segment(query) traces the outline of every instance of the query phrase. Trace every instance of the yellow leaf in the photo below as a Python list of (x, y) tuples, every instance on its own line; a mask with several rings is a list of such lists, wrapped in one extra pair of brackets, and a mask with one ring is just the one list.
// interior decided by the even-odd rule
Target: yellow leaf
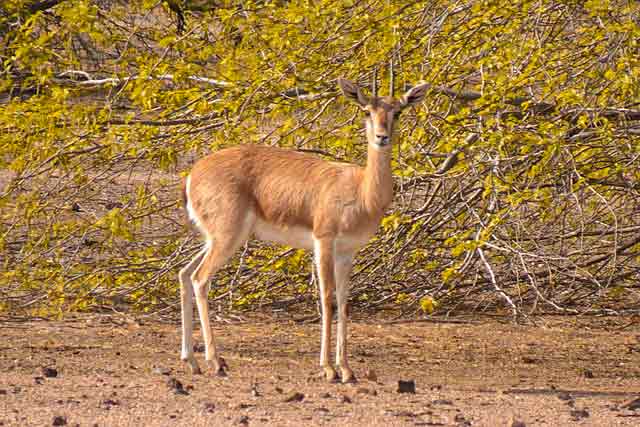
[(422, 311), (428, 314), (432, 314), (438, 307), (439, 303), (431, 297), (427, 296), (426, 296), (420, 299), (420, 307)]

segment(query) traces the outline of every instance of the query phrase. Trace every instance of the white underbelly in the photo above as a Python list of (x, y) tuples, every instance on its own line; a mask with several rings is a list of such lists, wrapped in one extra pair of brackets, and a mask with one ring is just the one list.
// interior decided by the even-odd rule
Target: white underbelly
[(307, 249), (313, 249), (313, 239), (312, 230), (308, 228), (296, 226), (281, 226), (272, 224), (258, 219), (255, 224), (253, 232), (256, 238), (260, 240), (286, 245), (296, 248)]
[[(255, 238), (264, 241), (271, 242), (301, 249), (314, 249), (314, 237), (311, 229), (298, 226), (293, 226), (277, 225), (257, 219), (254, 226), (253, 231)], [(338, 235), (335, 240), (335, 249), (337, 253), (355, 253), (368, 243), (371, 238), (375, 233), (375, 230), (369, 230), (359, 233), (347, 233)]]

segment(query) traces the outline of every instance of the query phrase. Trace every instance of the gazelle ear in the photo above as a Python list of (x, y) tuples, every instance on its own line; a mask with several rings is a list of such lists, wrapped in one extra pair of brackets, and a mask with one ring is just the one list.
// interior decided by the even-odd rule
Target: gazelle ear
[(424, 83), (419, 85), (415, 86), (410, 89), (400, 98), (400, 102), (402, 107), (403, 108), (420, 103), (424, 98), (430, 85), (428, 83)]
[(362, 107), (368, 104), (369, 100), (362, 92), (358, 86), (349, 80), (341, 78), (337, 79), (338, 84), (344, 95), (348, 99), (355, 102)]

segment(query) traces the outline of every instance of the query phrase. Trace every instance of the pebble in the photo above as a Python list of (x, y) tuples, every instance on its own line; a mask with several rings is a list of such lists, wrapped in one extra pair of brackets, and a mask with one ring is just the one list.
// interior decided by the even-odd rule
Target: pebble
[(415, 380), (409, 380), (405, 381), (403, 380), (399, 380), (398, 383), (398, 388), (397, 392), (400, 393), (411, 393), (415, 394), (416, 392)]
[(54, 378), (58, 376), (58, 371), (54, 368), (47, 367), (43, 367), (42, 370), (44, 376), (48, 378)]
[(67, 424), (67, 420), (66, 417), (62, 416), (55, 416), (52, 423), (53, 426), (63, 426)]
[(304, 401), (305, 395), (303, 394), (298, 392), (294, 392), (285, 398), (284, 401), (285, 402), (289, 403), (290, 402), (301, 402), (303, 399)]

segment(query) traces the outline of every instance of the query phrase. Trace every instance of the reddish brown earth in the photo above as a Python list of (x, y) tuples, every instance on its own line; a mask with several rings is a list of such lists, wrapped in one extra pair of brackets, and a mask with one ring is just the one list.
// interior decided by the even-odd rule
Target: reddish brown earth
[[(640, 401), (636, 410), (624, 406), (640, 396), (640, 329), (636, 318), (537, 318), (537, 326), (521, 326), (485, 318), (456, 323), (421, 321), (393, 323), (375, 320), (354, 322), (350, 329), (351, 364), (360, 380), (356, 385), (328, 384), (318, 377), (319, 325), (260, 319), (230, 324), (213, 323), (219, 343), (230, 369), (228, 377), (192, 376), (179, 360), (179, 324), (122, 322), (117, 317), (94, 317), (63, 321), (0, 322), (0, 424), (6, 426), (45, 425), (60, 425), (101, 426), (308, 425), (507, 426), (640, 426)], [(415, 380), (416, 393), (398, 393), (398, 380)], [(202, 361), (203, 352), (195, 355)]]

